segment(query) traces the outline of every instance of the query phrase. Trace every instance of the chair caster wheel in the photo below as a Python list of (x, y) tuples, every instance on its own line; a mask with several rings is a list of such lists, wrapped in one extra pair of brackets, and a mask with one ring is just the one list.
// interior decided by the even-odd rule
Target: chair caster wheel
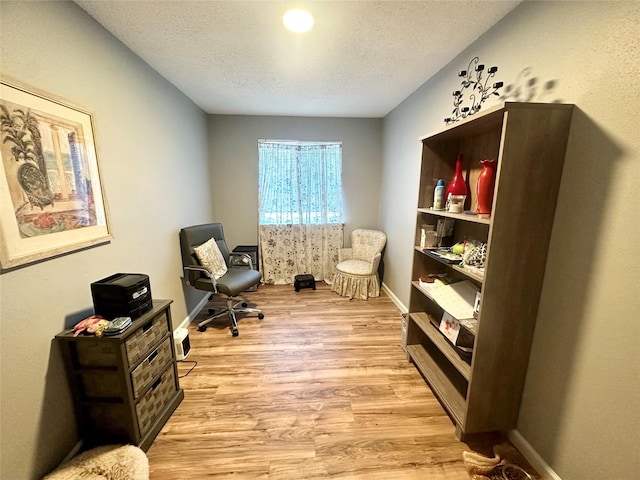
[(248, 307), (248, 303), (247, 302), (243, 302), (242, 305), (243, 308), (247, 308)]
[(208, 311), (209, 315), (214, 315), (215, 313), (215, 309), (211, 308), (209, 308)]
[(260, 313), (259, 315), (258, 313), (258, 319), (262, 320), (264, 318), (264, 314)]
[(232, 335), (233, 337), (237, 337), (239, 335), (239, 331), (236, 329), (234, 330), (232, 330)]
[(205, 332), (207, 328), (207, 326), (198, 326), (198, 331), (201, 332)]

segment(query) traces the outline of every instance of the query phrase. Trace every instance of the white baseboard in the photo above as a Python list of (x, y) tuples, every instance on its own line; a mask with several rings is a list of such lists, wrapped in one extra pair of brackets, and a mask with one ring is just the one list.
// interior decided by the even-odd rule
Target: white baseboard
[(387, 286), (383, 281), (381, 288), (383, 288), (382, 289), (398, 308), (400, 309), (401, 313), (405, 313), (409, 311), (408, 310), (402, 303), (398, 298)]
[(180, 324), (177, 328), (188, 328), (188, 326), (196, 317), (200, 312), (204, 306), (208, 303), (209, 299), (210, 293), (207, 293), (201, 300)]
[(544, 480), (561, 480), (561, 478), (545, 461), (535, 450), (523, 436), (516, 430), (511, 430), (507, 432), (507, 436), (512, 443)]

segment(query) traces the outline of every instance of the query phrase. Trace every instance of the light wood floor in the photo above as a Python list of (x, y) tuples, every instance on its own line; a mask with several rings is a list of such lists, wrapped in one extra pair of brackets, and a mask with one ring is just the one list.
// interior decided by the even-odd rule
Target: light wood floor
[[(456, 441), (454, 426), (414, 366), (408, 363), (401, 347), (401, 313), (386, 295), (366, 301), (349, 300), (331, 292), (329, 286), (318, 282), (318, 290), (304, 289), (296, 293), (292, 286), (263, 286), (245, 297), (264, 311), (265, 319), (245, 318), (239, 321), (240, 337), (232, 338), (225, 317), (202, 333), (190, 326), (191, 352), (187, 360), (197, 361), (197, 366), (179, 381), (186, 396), (148, 451), (152, 480), (225, 478), (283, 480), (318, 479), (468, 479), (462, 460), (462, 451), (470, 449), (490, 455), (497, 437), (484, 438), (472, 445)], [(193, 364), (180, 361), (179, 372), (183, 376)]]

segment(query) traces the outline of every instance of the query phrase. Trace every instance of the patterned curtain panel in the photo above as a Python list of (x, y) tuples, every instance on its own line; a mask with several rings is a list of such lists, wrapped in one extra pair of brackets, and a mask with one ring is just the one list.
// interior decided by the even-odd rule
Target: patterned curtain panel
[(265, 283), (278, 285), (287, 284), (292, 284), (296, 275), (301, 274), (312, 274), (316, 280), (323, 280), (331, 284), (338, 261), (338, 251), (343, 245), (344, 224), (291, 224), (287, 225), (259, 225), (259, 239), (262, 276)]
[(297, 274), (313, 274), (315, 279), (331, 283), (338, 263), (338, 249), (343, 246), (342, 186), (341, 182), (342, 148), (341, 142), (307, 142), (260, 140), (258, 144), (259, 156), (259, 244), (263, 282), (271, 284), (292, 284)]

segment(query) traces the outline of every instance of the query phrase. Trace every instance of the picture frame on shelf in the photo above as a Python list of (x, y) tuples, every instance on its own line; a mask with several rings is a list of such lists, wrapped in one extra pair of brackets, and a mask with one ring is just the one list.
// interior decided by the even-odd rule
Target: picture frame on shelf
[(458, 320), (449, 313), (445, 311), (440, 322), (439, 331), (455, 346), (460, 330), (460, 324)]
[(100, 244), (109, 242), (112, 236), (98, 159), (93, 115), (88, 110), (66, 101), (6, 79), (0, 79), (0, 162), (0, 266), (4, 271)]

